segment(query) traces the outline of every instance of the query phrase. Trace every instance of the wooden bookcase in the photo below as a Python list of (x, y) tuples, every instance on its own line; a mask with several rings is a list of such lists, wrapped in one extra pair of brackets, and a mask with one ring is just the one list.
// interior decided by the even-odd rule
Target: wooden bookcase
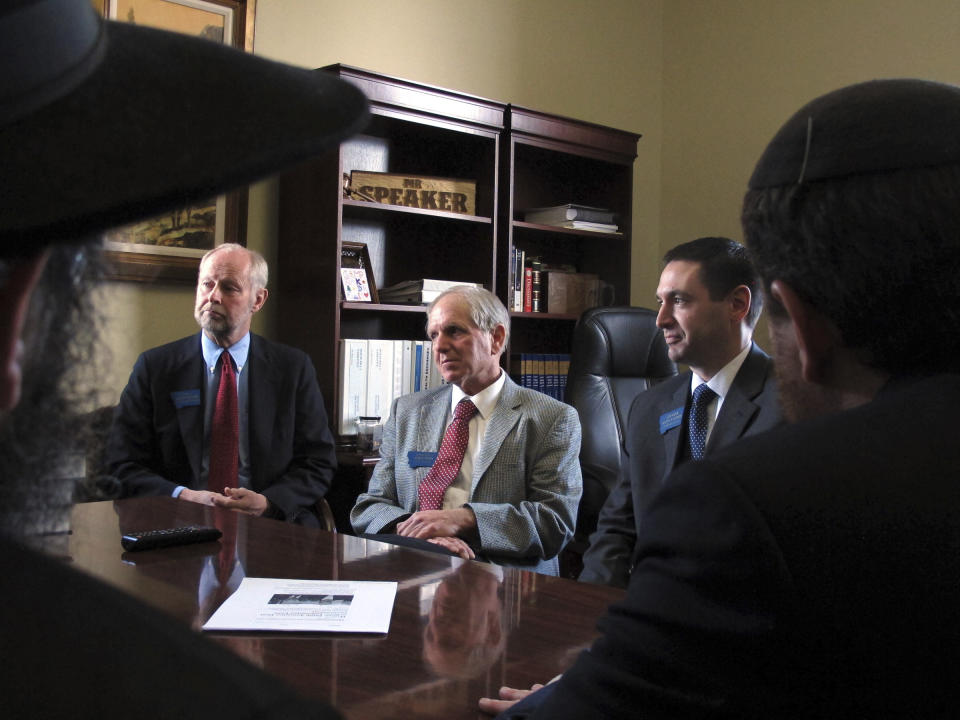
[[(278, 262), (274, 296), (279, 307), (278, 340), (305, 350), (313, 358), (333, 429), (338, 415), (340, 338), (423, 339), (425, 318), (423, 306), (343, 302), (340, 284), (340, 250), (343, 242), (366, 243), (377, 288), (412, 279), (437, 278), (483, 283), (510, 307), (509, 264), (513, 245), (598, 275), (605, 287), (605, 304), (629, 303), (632, 177), (638, 135), (547, 114), (337, 64), (323, 69), (359, 86), (371, 101), (372, 121), (363, 134), (345, 142), (335, 151), (284, 174), (280, 181)], [(344, 197), (343, 177), (353, 169), (474, 180), (476, 184), (476, 215), (382, 205)], [(512, 312), (512, 345), (504, 355), (505, 367), (512, 352), (568, 352), (576, 319), (573, 315)], [(522, 222), (523, 209), (570, 202), (606, 207), (616, 211), (621, 231), (615, 235), (553, 228)]]
[[(601, 283), (599, 305), (629, 304), (633, 167), (640, 135), (509, 105), (502, 155), (501, 251), (497, 261), (500, 285), (508, 284), (511, 248), (518, 247), (530, 255), (542, 256), (545, 262), (573, 264), (579, 273), (596, 273)], [(577, 316), (551, 313), (548, 306), (545, 313), (511, 312), (513, 331), (510, 353), (568, 353)], [(616, 234), (560, 228), (523, 222), (525, 209), (560, 205), (570, 203), (610, 209), (616, 213), (619, 230)]]
[[(322, 393), (334, 429), (338, 415), (339, 342), (340, 338), (424, 339), (425, 316), (422, 306), (343, 302), (340, 281), (340, 249), (343, 242), (363, 242), (367, 247), (377, 288), (417, 278), (439, 278), (481, 283), (494, 289), (496, 280), (500, 145), (506, 105), (460, 93), (388, 77), (342, 65), (322, 68), (360, 87), (370, 100), (372, 120), (363, 133), (341, 144), (340, 149), (286, 173), (280, 178), (278, 280), (274, 285), (279, 307), (278, 340), (305, 350), (314, 360)], [(424, 176), (466, 179), (476, 181), (476, 215), (378, 204), (344, 197), (343, 176), (356, 169)]]

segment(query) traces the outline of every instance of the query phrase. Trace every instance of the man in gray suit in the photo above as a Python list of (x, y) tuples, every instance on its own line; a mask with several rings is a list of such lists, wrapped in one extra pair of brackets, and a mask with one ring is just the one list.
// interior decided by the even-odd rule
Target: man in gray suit
[[(433, 358), (446, 384), (438, 388), (396, 399), (385, 428), (380, 457), (367, 492), (360, 495), (350, 517), (355, 531), (389, 539), (427, 541), (465, 559), (480, 559), (556, 575), (559, 569), (557, 555), (573, 535), (582, 482), (578, 459), (581, 431), (575, 410), (543, 394), (517, 386), (500, 367), (500, 357), (509, 339), (509, 315), (500, 300), (489, 291), (460, 285), (440, 295), (427, 309), (427, 336), (432, 340)], [(439, 457), (443, 461), (442, 442), (457, 405), (466, 397), (477, 409), (468, 422), (469, 435), (462, 461), (451, 484), (442, 490), (440, 509), (421, 509), (421, 486)]]
[(691, 399), (698, 385), (706, 384), (715, 396), (706, 405), (704, 454), (728, 445), (739, 438), (766, 430), (782, 422), (770, 358), (751, 340), (762, 306), (759, 279), (744, 246), (726, 238), (704, 237), (678, 246), (667, 252), (657, 294), (659, 306), (658, 325), (663, 330), (670, 358), (692, 369), (639, 395), (631, 408), (626, 439), (627, 460), (618, 483), (604, 504), (585, 556), (579, 580), (625, 587), (636, 560), (636, 542), (642, 509), (678, 463), (701, 456), (698, 447), (692, 453), (690, 438)]

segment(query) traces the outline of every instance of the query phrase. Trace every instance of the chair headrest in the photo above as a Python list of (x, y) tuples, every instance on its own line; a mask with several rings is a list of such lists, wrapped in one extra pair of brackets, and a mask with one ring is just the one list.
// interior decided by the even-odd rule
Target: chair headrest
[(571, 363), (571, 374), (590, 374), (611, 377), (639, 377), (652, 378), (667, 377), (676, 373), (676, 366), (669, 358), (662, 332), (656, 326), (657, 313), (652, 310), (638, 307), (620, 306), (592, 308), (584, 312), (575, 327)]

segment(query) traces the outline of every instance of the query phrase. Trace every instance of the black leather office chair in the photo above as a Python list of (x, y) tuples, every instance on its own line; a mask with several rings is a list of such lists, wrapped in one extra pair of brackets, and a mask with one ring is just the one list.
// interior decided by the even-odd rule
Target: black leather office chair
[(580, 558), (587, 547), (589, 536), (596, 528), (598, 515), (620, 472), (629, 411), (635, 397), (655, 384), (676, 375), (677, 367), (668, 357), (663, 335), (656, 326), (656, 312), (645, 308), (620, 306), (591, 308), (583, 313), (575, 328), (565, 400), (577, 409), (582, 428), (582, 442), (580, 458), (584, 489), (578, 515), (575, 538), (561, 557), (561, 573), (567, 577), (576, 577), (580, 570)]
[(100, 407), (90, 412), (85, 416), (81, 436), (77, 439), (84, 451), (85, 467), (85, 475), (75, 479), (74, 502), (104, 501), (119, 498), (121, 490), (119, 482), (113, 477), (108, 475), (105, 469), (104, 452), (114, 413), (114, 405)]

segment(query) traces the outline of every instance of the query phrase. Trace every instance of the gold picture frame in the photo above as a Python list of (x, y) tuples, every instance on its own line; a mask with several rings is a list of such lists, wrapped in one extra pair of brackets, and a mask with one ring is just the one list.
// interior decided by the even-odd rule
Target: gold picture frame
[[(245, 245), (248, 198), (247, 188), (243, 188), (210, 200), (110, 231), (104, 236), (110, 278), (123, 281), (192, 284), (196, 282), (199, 260), (205, 252), (224, 241)], [(203, 37), (251, 52), (253, 48), (256, 0), (91, 0), (94, 6), (104, 17), (122, 22), (131, 22)]]

